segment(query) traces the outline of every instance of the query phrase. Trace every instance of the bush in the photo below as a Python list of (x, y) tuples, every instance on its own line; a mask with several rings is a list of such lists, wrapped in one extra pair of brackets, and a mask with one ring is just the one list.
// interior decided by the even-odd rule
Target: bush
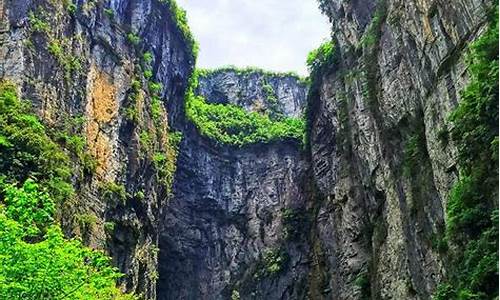
[(309, 69), (311, 73), (315, 73), (320, 71), (322, 69), (327, 65), (334, 61), (335, 49), (333, 41), (327, 41), (322, 44), (316, 49), (315, 49), (309, 53), (306, 62)]
[[(122, 294), (116, 286), (115, 280), (122, 276), (116, 269), (112, 267), (110, 259), (101, 252), (93, 250), (82, 245), (80, 241), (65, 239), (59, 226), (52, 223), (53, 202), (44, 191), (39, 191), (38, 185), (32, 181), (26, 181), (21, 189), (11, 185), (7, 187), (4, 202), (8, 207), (0, 206), (0, 299), (21, 300), (56, 299), (115, 299), (128, 300), (137, 299), (133, 296)], [(32, 229), (44, 227), (45, 234), (36, 242), (31, 241), (33, 233)]]
[(136, 33), (132, 32), (131, 32), (127, 34), (127, 41), (131, 44), (135, 46), (138, 46), (140, 42), (140, 38)]

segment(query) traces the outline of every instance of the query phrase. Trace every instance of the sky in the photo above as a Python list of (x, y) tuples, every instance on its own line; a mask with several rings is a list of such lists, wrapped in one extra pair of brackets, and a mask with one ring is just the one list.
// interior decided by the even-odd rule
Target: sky
[(307, 69), (305, 63), (308, 53), (329, 38), (330, 26), (325, 16), (320, 13), (317, 0), (177, 0), (178, 4), (187, 11), (189, 24), (194, 35), (200, 46), (200, 51), (197, 64), (198, 68), (213, 68), (231, 65), (242, 67), (252, 66), (262, 68), (267, 70), (284, 72), (293, 71), (303, 75), (307, 75)]

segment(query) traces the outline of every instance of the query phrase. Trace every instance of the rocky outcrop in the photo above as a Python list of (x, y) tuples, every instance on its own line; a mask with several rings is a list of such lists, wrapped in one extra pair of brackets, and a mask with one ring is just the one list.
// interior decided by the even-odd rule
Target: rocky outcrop
[[(0, 1), (0, 78), (16, 83), (23, 98), (30, 99), (36, 111), (74, 159), (74, 185), (78, 193), (61, 208), (61, 220), (69, 236), (80, 236), (92, 247), (107, 250), (120, 270), (126, 274), (122, 281), (125, 288), (149, 299), (156, 299), (157, 260), (159, 215), (167, 200), (168, 189), (158, 176), (159, 171), (152, 158), (154, 153), (172, 153), (168, 140), (167, 108), (171, 107), (170, 118), (178, 116), (177, 107), (182, 103), (188, 75), (194, 64), (191, 51), (185, 41), (167, 4), (160, 1), (115, 0), (111, 1), (17, 1)], [(148, 80), (142, 75), (145, 69), (151, 69), (152, 75), (149, 81), (161, 82), (163, 86), (159, 92), (148, 89)], [(163, 100), (156, 111), (152, 110), (153, 96)], [(74, 149), (70, 141), (84, 141), (82, 148)], [(151, 55), (145, 62), (144, 53)]]

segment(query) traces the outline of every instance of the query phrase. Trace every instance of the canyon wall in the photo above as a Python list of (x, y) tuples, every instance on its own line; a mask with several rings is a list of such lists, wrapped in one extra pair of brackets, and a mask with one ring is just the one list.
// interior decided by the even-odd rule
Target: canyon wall
[[(73, 159), (75, 197), (60, 206), (59, 218), (68, 237), (78, 236), (93, 248), (107, 250), (124, 276), (121, 280), (124, 289), (142, 294), (145, 299), (429, 299), (448, 270), (448, 258), (438, 245), (445, 231), (445, 212), (450, 188), (457, 179), (456, 148), (447, 137), (448, 116), (460, 100), (459, 94), (469, 81), (465, 57), (468, 44), (484, 32), (489, 1), (473, 0), (320, 0), (320, 8), (330, 18), (336, 57), (311, 75), (310, 88), (297, 76), (252, 70), (240, 71), (229, 68), (201, 73), (197, 92), (209, 103), (231, 104), (276, 118), (305, 116), (307, 120), (307, 144), (291, 139), (239, 147), (224, 145), (202, 135), (185, 116), (184, 96), (195, 62), (195, 48), (182, 23), (177, 6), (166, 0), (60, 1), (0, 0), (0, 79), (13, 82)], [(84, 146), (75, 150), (70, 141), (83, 140)]]

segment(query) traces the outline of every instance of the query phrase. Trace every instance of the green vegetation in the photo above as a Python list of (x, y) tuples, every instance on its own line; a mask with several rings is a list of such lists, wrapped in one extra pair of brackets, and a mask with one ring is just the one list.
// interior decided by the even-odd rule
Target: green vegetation
[(121, 275), (111, 265), (110, 259), (102, 253), (83, 246), (78, 239), (65, 239), (61, 229), (54, 217), (58, 205), (73, 195), (73, 190), (70, 181), (71, 171), (68, 158), (55, 142), (51, 140), (44, 127), (35, 115), (31, 114), (28, 105), (18, 99), (15, 86), (3, 81), (0, 85), (0, 299), (25, 300), (52, 299), (137, 299), (131, 295), (123, 295), (116, 286), (115, 282)]
[(309, 69), (312, 75), (318, 74), (323, 72), (325, 68), (332, 65), (335, 59), (335, 49), (333, 41), (327, 41), (322, 44), (316, 49), (315, 49), (309, 53), (306, 62)]
[(33, 31), (37, 32), (46, 33), (50, 30), (50, 26), (48, 22), (37, 15), (32, 11), (31, 11), (28, 16), (29, 24), (30, 24)]
[(297, 240), (304, 231), (305, 227), (309, 226), (307, 223), (308, 221), (307, 216), (303, 209), (297, 209), (287, 208), (282, 211), (282, 221), (284, 229), (284, 238), (288, 240)]
[(31, 177), (47, 188), (51, 198), (60, 201), (69, 197), (73, 194), (73, 188), (69, 182), (71, 175), (70, 161), (68, 157), (48, 135), (44, 126), (35, 115), (31, 114), (29, 104), (19, 100), (14, 86), (5, 82), (0, 82), (0, 174), (5, 176), (8, 182), (23, 182)]
[(381, 35), (381, 29), (385, 21), (387, 14), (387, 7), (386, 0), (377, 0), (377, 7), (374, 13), (370, 24), (367, 29), (362, 38), (361, 43), (364, 48), (368, 48), (376, 46), (379, 42)]
[(54, 224), (52, 217), (54, 210), (54, 201), (31, 180), (27, 180), (21, 188), (11, 185), (4, 186), (3, 202), (6, 206), (0, 205), (0, 298), (15, 300), (62, 299), (136, 299), (132, 296), (122, 294), (116, 286), (114, 281), (122, 276), (110, 264), (110, 259), (102, 253), (83, 246), (80, 241), (65, 239), (59, 226)]
[(107, 18), (113, 19), (114, 17), (114, 13), (113, 9), (109, 8), (105, 9), (104, 8), (104, 13), (109, 17)]
[(243, 109), (234, 105), (212, 104), (207, 103), (203, 97), (195, 95), (195, 90), (198, 84), (198, 75), (195, 71), (190, 80), (190, 84), (186, 92), (186, 112), (188, 117), (196, 126), (201, 134), (211, 138), (218, 142), (241, 147), (253, 143), (264, 143), (278, 140), (291, 139), (302, 140), (304, 131), (304, 123), (303, 119), (293, 118), (285, 118), (281, 120), (274, 121), (267, 115), (261, 114), (254, 112), (247, 112)]
[(142, 85), (140, 81), (136, 79), (132, 79), (130, 86), (130, 91), (127, 99), (128, 101), (127, 105), (125, 109), (125, 118), (130, 121), (136, 124), (139, 122), (139, 112), (137, 109), (137, 102), (140, 95)]
[(189, 27), (187, 17), (186, 11), (179, 7), (175, 0), (158, 0), (162, 3), (168, 5), (169, 10), (168, 10), (172, 18), (187, 44), (192, 54), (193, 60), (196, 60), (198, 53), (199, 47), (192, 34)]
[(135, 46), (138, 46), (141, 41), (141, 40), (137, 33), (131, 32), (130, 31), (127, 35), (127, 41), (131, 44)]
[(144, 63), (149, 64), (151, 63), (153, 59), (153, 55), (152, 53), (148, 51), (143, 54), (143, 59)]
[(422, 122), (418, 122), (412, 126), (412, 133), (408, 138), (405, 145), (404, 152), (403, 172), (405, 176), (409, 177), (413, 177), (418, 176), (421, 171), (420, 168), (428, 158), (427, 141), (426, 142), (425, 130), (424, 126)]
[(361, 271), (363, 272), (359, 273), (354, 282), (356, 286), (360, 289), (361, 293), (361, 299), (371, 299), (371, 289), (369, 273), (366, 271)]
[(124, 203), (127, 199), (129, 195), (128, 194), (126, 190), (126, 187), (122, 184), (118, 184), (114, 182), (106, 182), (101, 185), (101, 194), (102, 196), (105, 200), (117, 203), (116, 199), (120, 203)]
[(157, 171), (158, 181), (166, 188), (168, 193), (172, 192), (171, 191), (171, 187), (173, 183), (174, 176), (176, 168), (176, 159), (179, 145), (182, 139), (182, 134), (179, 132), (168, 132), (168, 148), (166, 151), (158, 152), (154, 153), (152, 159), (154, 166)]
[(335, 48), (332, 40), (324, 43), (314, 50), (309, 53), (306, 62), (310, 72), (310, 86), (307, 98), (307, 105), (305, 113), (306, 118), (304, 141), (305, 147), (309, 147), (310, 143), (309, 134), (311, 130), (311, 121), (313, 118), (314, 109), (317, 104), (316, 102), (320, 99), (319, 90), (323, 80), (322, 76), (334, 67), (338, 61), (338, 53)]
[(80, 58), (77, 57), (71, 54), (69, 40), (64, 39), (62, 40), (54, 39), (49, 42), (48, 48), (48, 52), (54, 56), (58, 62), (63, 68), (65, 72), (66, 79), (69, 79), (73, 71), (80, 71), (82, 68)]
[(72, 158), (76, 158), (82, 168), (82, 173), (80, 174), (82, 177), (88, 174), (94, 174), (98, 164), (95, 158), (87, 151), (86, 146), (87, 145), (86, 138), (78, 133), (83, 132), (83, 125), (85, 121), (85, 118), (81, 116), (75, 116), (77, 117), (66, 118), (61, 122), (58, 125), (56, 130), (52, 130), (51, 135), (53, 139), (72, 154)]
[(76, 4), (71, 1), (67, 0), (66, 0), (62, 3), (64, 3), (64, 6), (68, 13), (73, 14), (76, 12), (77, 8), (78, 8)]
[(240, 300), (240, 295), (238, 291), (237, 290), (233, 290), (231, 294), (231, 300)]
[(283, 271), (289, 259), (287, 253), (279, 249), (269, 249), (264, 252), (261, 260), (258, 264), (258, 268), (254, 274), (254, 278), (272, 277), (276, 276)]
[(370, 23), (362, 38), (362, 39), (358, 48), (362, 49), (363, 53), (362, 57), (363, 61), (363, 73), (364, 80), (363, 91), (363, 95), (369, 107), (376, 116), (378, 113), (378, 97), (377, 93), (378, 77), (378, 56), (380, 48), (380, 40), (382, 33), (382, 29), (387, 16), (387, 5), (386, 0), (378, 0), (376, 10), (373, 15)]
[(449, 118), (453, 125), (450, 130), (451, 138), (458, 147), (458, 159), (460, 170), (459, 178), (450, 194), (447, 210), (447, 228), (446, 237), (453, 245), (448, 252), (452, 260), (452, 269), (446, 281), (441, 284), (434, 296), (435, 300), (464, 299), (498, 299), (498, 128), (498, 9), (496, 5), (491, 12), (489, 29), (476, 41), (470, 47), (469, 62), (470, 84), (462, 91), (459, 105)]

